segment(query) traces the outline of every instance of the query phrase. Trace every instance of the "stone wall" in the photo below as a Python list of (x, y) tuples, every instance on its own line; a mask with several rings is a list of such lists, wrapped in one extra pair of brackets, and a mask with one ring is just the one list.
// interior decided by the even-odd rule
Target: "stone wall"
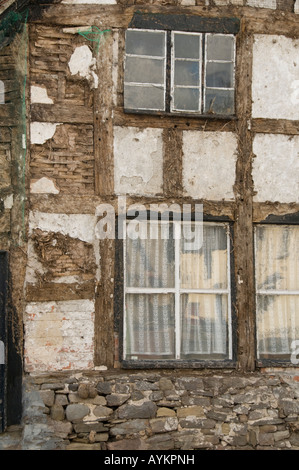
[(23, 432), (19, 437), (18, 447), (22, 449), (108, 450), (112, 451), (133, 450), (241, 450), (271, 450), (276, 449), (299, 450), (299, 403), (298, 376), (286, 371), (242, 375), (235, 372), (196, 373), (188, 371), (171, 373), (166, 371), (133, 372), (126, 374), (117, 372), (99, 371), (98, 372), (28, 376), (25, 381), (26, 397)]

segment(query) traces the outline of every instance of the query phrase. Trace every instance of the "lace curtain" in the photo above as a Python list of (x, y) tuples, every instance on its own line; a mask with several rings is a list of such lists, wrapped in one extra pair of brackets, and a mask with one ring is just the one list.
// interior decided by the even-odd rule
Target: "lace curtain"
[(257, 299), (257, 333), (258, 351), (260, 356), (272, 355), (276, 356), (287, 355), (291, 354), (291, 342), (299, 338), (299, 226), (269, 226), (261, 225), (256, 228), (256, 277)]

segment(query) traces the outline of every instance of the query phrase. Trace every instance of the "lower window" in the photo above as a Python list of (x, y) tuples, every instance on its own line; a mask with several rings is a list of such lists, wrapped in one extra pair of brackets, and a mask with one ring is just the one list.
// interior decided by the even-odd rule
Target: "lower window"
[(290, 358), (292, 351), (292, 344), (299, 339), (299, 239), (299, 226), (285, 225), (258, 225), (256, 229), (255, 238), (256, 262), (257, 328), (257, 351), (258, 359), (267, 359), (282, 360), (290, 362)]
[(128, 225), (124, 245), (124, 309), (123, 332), (123, 360), (132, 362), (141, 361), (162, 361), (175, 362), (192, 360), (197, 361), (231, 361), (233, 357), (232, 336), (231, 293), (230, 244), (231, 240), (229, 224), (204, 222), (200, 223), (195, 222), (189, 223), (189, 233), (196, 234), (196, 243), (186, 242), (184, 222), (177, 221), (164, 223), (160, 221), (155, 225), (148, 221), (142, 238), (129, 237), (130, 230)]

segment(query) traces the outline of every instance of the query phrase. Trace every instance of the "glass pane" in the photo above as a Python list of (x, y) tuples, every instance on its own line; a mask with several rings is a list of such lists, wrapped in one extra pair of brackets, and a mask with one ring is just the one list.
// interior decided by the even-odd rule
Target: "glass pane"
[(228, 287), (227, 272), (227, 238), (225, 226), (213, 226), (203, 225), (203, 243), (200, 249), (187, 252), (184, 251), (184, 241), (181, 242), (181, 261), (180, 266), (181, 288), (186, 289), (194, 288), (195, 289), (225, 289)]
[(157, 110), (165, 110), (164, 98), (165, 94), (163, 87), (153, 86), (131, 86), (125, 85), (124, 90), (124, 105), (125, 109), (134, 109)]
[(234, 67), (233, 63), (224, 63), (210, 62), (206, 64), (206, 86), (211, 87), (232, 88), (234, 85)]
[(228, 325), (227, 314), (228, 310), (227, 305), (227, 295), (187, 294), (181, 295), (181, 328), (182, 332), (181, 345), (182, 358), (195, 358), (226, 359), (228, 352)]
[(191, 61), (179, 61), (175, 60), (174, 81), (174, 85), (193, 86), (199, 86), (199, 63)]
[(125, 82), (150, 83), (160, 84), (164, 85), (164, 60), (150, 59), (134, 57), (127, 57), (125, 65)]
[(169, 239), (162, 239), (161, 232), (161, 224), (154, 224), (158, 231), (158, 239), (153, 239), (154, 235), (150, 231), (150, 224), (147, 223), (147, 239), (143, 239), (137, 238), (135, 241), (127, 236), (126, 243), (126, 283), (127, 287), (142, 287), (157, 288), (174, 287), (174, 247), (173, 226), (171, 222), (169, 225)]
[(126, 296), (126, 338), (125, 349), (127, 359), (170, 359), (174, 358), (174, 296), (171, 294), (153, 294), (149, 295), (141, 294), (130, 294)]
[(174, 96), (173, 109), (177, 110), (194, 111), (200, 111), (200, 93), (199, 89), (185, 88), (175, 88), (174, 92)]
[(164, 57), (165, 55), (165, 32), (134, 30), (127, 30), (126, 35), (126, 54), (144, 55)]
[(176, 58), (187, 58), (200, 59), (200, 36), (187, 34), (174, 34), (174, 54)]
[(286, 290), (299, 290), (299, 226), (258, 226), (256, 229), (256, 280), (258, 289), (267, 290), (273, 289)]
[(234, 90), (224, 90), (206, 89), (205, 98), (205, 112), (208, 113), (223, 114), (227, 115), (234, 114)]
[(299, 339), (299, 296), (291, 295), (259, 295), (257, 301), (257, 337), (259, 357), (263, 358), (272, 357), (282, 358), (290, 360), (291, 348), (291, 342)]
[(207, 60), (225, 60), (230, 61), (234, 60), (234, 37), (230, 36), (220, 35), (207, 35)]

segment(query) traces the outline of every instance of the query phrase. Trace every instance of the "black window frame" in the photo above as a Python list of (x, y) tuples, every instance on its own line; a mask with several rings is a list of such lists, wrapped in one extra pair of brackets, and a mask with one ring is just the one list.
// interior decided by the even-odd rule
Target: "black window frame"
[[(206, 213), (203, 218), (203, 222), (217, 222), (229, 225), (230, 249), (229, 258), (230, 268), (230, 287), (231, 309), (231, 327), (232, 335), (231, 339), (232, 353), (232, 358), (224, 360), (203, 359), (197, 359), (145, 360), (140, 359), (136, 360), (128, 360), (123, 357), (124, 343), (124, 280), (124, 240), (118, 237), (119, 217), (116, 217), (115, 232), (115, 269), (114, 302), (114, 332), (118, 340), (118, 352), (120, 365), (125, 369), (200, 369), (208, 368), (213, 369), (235, 369), (237, 364), (237, 350), (238, 346), (237, 327), (236, 290), (235, 274), (234, 243), (234, 222), (229, 216), (213, 216)], [(135, 217), (128, 217), (121, 216), (122, 220), (131, 220)], [(161, 215), (159, 212), (156, 219), (161, 220)], [(194, 220), (194, 214), (191, 214), (191, 220)], [(169, 221), (173, 220), (170, 212)], [(149, 213), (147, 213), (147, 218), (149, 221)]]
[[(222, 114), (176, 110), (171, 111), (171, 32), (177, 32), (200, 33), (204, 35), (208, 33), (215, 34), (226, 34), (236, 36), (240, 30), (240, 19), (235, 17), (215, 18), (181, 14), (156, 14), (135, 12), (127, 29), (154, 30), (158, 30), (165, 31), (167, 35), (166, 45), (167, 49), (166, 62), (166, 85), (165, 110), (133, 109), (124, 107), (125, 114), (145, 114), (156, 115), (192, 117), (207, 119), (236, 119), (236, 82), (234, 79), (234, 113), (230, 114)], [(237, 57), (237, 52), (234, 58), (234, 68), (236, 71)], [(201, 93), (203, 98), (204, 82), (202, 79), (201, 88)], [(203, 39), (202, 50), (204, 51), (205, 48)], [(203, 69), (205, 61), (203, 57)], [(203, 102), (201, 108), (203, 112)]]
[[(299, 211), (294, 213), (290, 213), (283, 215), (277, 215), (271, 214), (266, 218), (258, 222), (254, 222), (253, 227), (255, 232), (256, 227), (260, 225), (284, 226), (299, 226)], [(265, 367), (280, 367), (295, 368), (299, 366), (291, 363), (291, 356), (289, 359), (285, 358), (258, 358), (257, 331), (257, 305), (256, 303), (255, 312), (255, 323), (256, 327), (255, 338), (255, 347), (256, 365), (258, 368)], [(255, 298), (257, 299), (256, 272), (256, 258), (254, 255), (254, 276), (255, 294)], [(254, 239), (254, 254), (256, 249), (255, 242), (255, 236)]]

